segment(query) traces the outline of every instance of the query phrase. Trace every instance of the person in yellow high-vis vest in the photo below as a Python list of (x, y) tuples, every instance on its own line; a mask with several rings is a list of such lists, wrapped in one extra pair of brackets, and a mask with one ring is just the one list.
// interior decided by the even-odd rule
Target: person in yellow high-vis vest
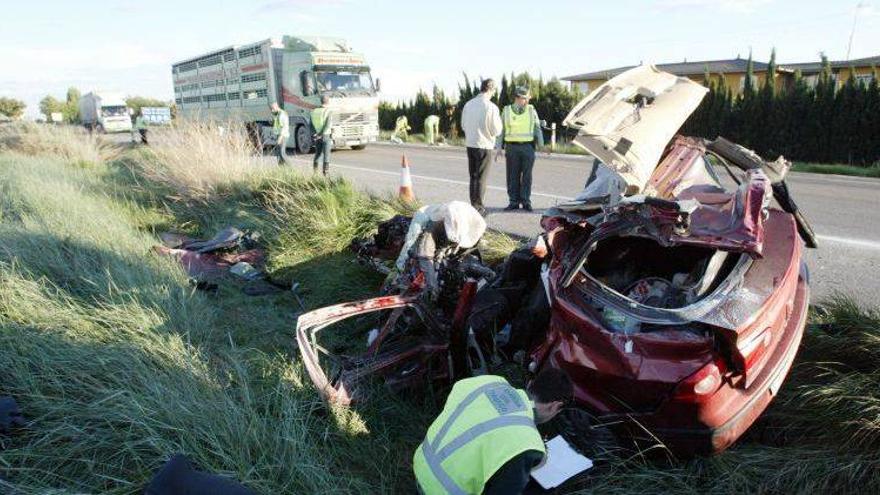
[(148, 131), (147, 122), (143, 115), (143, 110), (141, 109), (138, 114), (135, 120), (135, 127), (139, 133), (142, 144), (148, 145), (148, 139), (147, 135)]
[(505, 210), (510, 211), (521, 207), (527, 211), (532, 211), (531, 197), (532, 173), (534, 165), (536, 149), (544, 145), (543, 136), (538, 115), (533, 106), (529, 104), (530, 95), (528, 88), (518, 87), (515, 91), (515, 99), (513, 104), (505, 106), (502, 112), (503, 131), (499, 139), (505, 150), (507, 182), (507, 188), (509, 203)]
[(273, 124), (273, 135), (275, 142), (275, 151), (277, 158), (279, 164), (286, 164), (286, 145), (290, 136), (289, 121), (289, 117), (286, 111), (281, 108), (277, 103), (273, 102), (270, 106), (271, 111), (274, 115)]
[(459, 380), (452, 388), (442, 412), (429, 428), (425, 438), (414, 454), (413, 467), (419, 492), (425, 495), (445, 494), (456, 495), (519, 495), (528, 484), (531, 470), (543, 461), (546, 451), (545, 445), (536, 425), (551, 420), (571, 398), (573, 393), (571, 381), (565, 373), (555, 368), (548, 368), (537, 375), (525, 390), (515, 389), (503, 377), (488, 375)]
[(436, 115), (430, 115), (424, 119), (424, 130), (426, 143), (429, 145), (433, 145), (436, 144), (435, 139), (439, 134), (440, 117)]
[(329, 173), (331, 151), (333, 146), (332, 133), (332, 114), (330, 110), (327, 106), (329, 103), (329, 97), (325, 95), (321, 97), (321, 106), (312, 110), (311, 115), (311, 123), (313, 131), (313, 138), (315, 145), (315, 153), (313, 161), (313, 172), (317, 173), (319, 161), (323, 161), (323, 175), (325, 176)]

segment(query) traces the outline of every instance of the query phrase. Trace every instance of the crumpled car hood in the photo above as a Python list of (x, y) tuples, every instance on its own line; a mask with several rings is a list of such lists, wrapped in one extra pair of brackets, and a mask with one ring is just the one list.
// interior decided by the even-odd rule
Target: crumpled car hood
[(580, 131), (574, 142), (596, 157), (621, 176), (626, 185), (625, 194), (630, 195), (642, 192), (669, 142), (684, 122), (697, 107), (707, 92), (707, 88), (691, 80), (660, 71), (653, 65), (635, 67), (609, 80), (575, 106), (562, 124)]

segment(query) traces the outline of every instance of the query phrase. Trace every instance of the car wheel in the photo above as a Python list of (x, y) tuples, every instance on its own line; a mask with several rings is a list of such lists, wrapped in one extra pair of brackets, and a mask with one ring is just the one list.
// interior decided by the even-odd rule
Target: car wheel
[(106, 134), (106, 132), (103, 126), (99, 124), (96, 128), (96, 131), (101, 134)]
[(352, 149), (355, 150), (363, 150), (368, 146), (365, 144), (361, 145), (358, 145), (352, 146)]
[(295, 139), (296, 149), (299, 154), (306, 154), (310, 152), (312, 148), (312, 141), (309, 129), (306, 125), (298, 125), (295, 134)]

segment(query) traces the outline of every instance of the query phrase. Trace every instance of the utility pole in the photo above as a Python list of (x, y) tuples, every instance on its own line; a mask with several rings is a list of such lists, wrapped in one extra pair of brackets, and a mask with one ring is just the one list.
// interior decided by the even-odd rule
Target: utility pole
[(853, 24), (849, 38), (847, 52), (846, 57), (846, 61), (850, 61), (850, 57), (853, 40), (859, 14), (861, 11), (869, 6), (866, 2), (860, 1), (856, 6), (854, 15), (854, 19)]

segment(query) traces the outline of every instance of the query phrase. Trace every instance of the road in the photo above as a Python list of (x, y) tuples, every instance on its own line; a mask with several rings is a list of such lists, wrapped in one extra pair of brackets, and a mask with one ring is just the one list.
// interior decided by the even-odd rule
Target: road
[[(852, 295), (863, 304), (876, 306), (880, 285), (880, 180), (862, 178), (800, 173), (792, 173), (787, 181), (794, 198), (810, 220), (819, 237), (820, 249), (805, 251), (812, 278), (813, 301), (821, 301), (838, 292)], [(407, 146), (374, 145), (363, 151), (338, 150), (333, 153), (332, 173), (345, 176), (365, 190), (380, 194), (396, 194), (399, 186), (401, 153), (406, 153), (412, 172), (415, 194), (424, 204), (457, 199), (468, 201), (468, 179), (466, 158), (462, 149)], [(533, 184), (533, 213), (502, 211), (507, 203), (503, 159), (496, 163), (491, 170), (485, 203), (489, 208), (488, 222), (491, 228), (517, 235), (530, 236), (540, 231), (538, 220), (543, 209), (570, 198), (579, 192), (589, 174), (592, 160), (582, 156), (542, 156), (536, 161)], [(296, 157), (291, 160), (296, 166), (311, 170), (310, 157)]]

